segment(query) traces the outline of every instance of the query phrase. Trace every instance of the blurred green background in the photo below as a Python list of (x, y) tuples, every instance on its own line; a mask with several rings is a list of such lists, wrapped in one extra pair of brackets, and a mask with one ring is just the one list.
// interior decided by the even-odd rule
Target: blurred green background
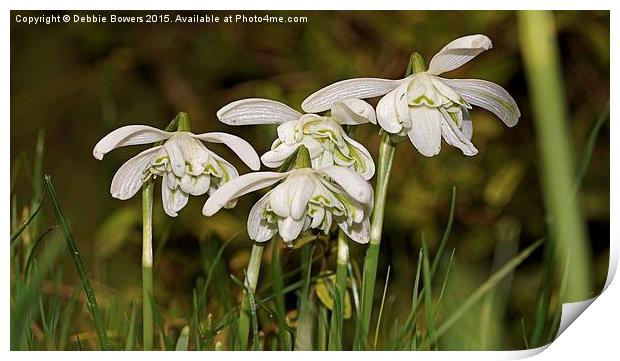
[[(378, 276), (384, 279), (388, 264), (393, 266), (383, 322), (387, 329), (407, 313), (422, 234), (432, 248), (437, 246), (448, 218), (452, 185), (457, 188), (457, 209), (449, 249), (456, 248), (454, 270), (444, 296), (445, 307), (454, 307), (519, 249), (546, 235), (546, 222), (538, 171), (538, 156), (519, 44), (516, 13), (505, 11), (379, 11), (311, 12), (276, 11), (245, 13), (308, 17), (307, 24), (76, 24), (28, 25), (11, 22), (11, 161), (22, 162), (13, 193), (18, 223), (30, 204), (32, 173), (27, 168), (33, 159), (37, 135), (45, 131), (44, 172), (53, 176), (63, 207), (93, 278), (103, 308), (140, 299), (140, 198), (122, 201), (110, 198), (109, 185), (116, 169), (143, 146), (116, 150), (98, 162), (91, 155), (95, 142), (118, 126), (143, 123), (163, 129), (179, 110), (189, 112), (194, 132), (223, 131), (245, 137), (261, 155), (268, 150), (275, 136), (275, 125), (232, 127), (217, 122), (215, 111), (232, 101), (249, 97), (264, 97), (284, 102), (297, 109), (306, 96), (331, 82), (354, 77), (402, 78), (411, 52), (418, 51), (428, 60), (448, 42), (463, 35), (482, 33), (492, 38), (494, 48), (446, 76), (452, 78), (480, 78), (503, 85), (516, 100), (523, 115), (517, 127), (508, 129), (489, 112), (475, 108), (473, 142), (481, 152), (470, 158), (444, 143), (440, 156), (425, 159), (407, 142), (397, 149), (390, 188)], [(249, 255), (250, 243), (245, 230), (246, 215), (259, 194), (244, 196), (237, 207), (208, 219), (199, 213), (206, 197), (193, 198), (176, 219), (164, 217), (159, 194), (155, 191), (155, 294), (170, 333), (187, 323), (194, 284), (207, 268), (201, 256), (235, 234), (240, 234), (225, 251), (226, 271), (241, 276)], [(555, 15), (576, 160), (581, 158), (587, 136), (609, 99), (609, 11), (560, 11)], [(443, 349), (523, 349), (522, 329), (531, 330), (544, 267), (540, 249), (507, 279), (493, 299), (487, 297), (441, 340)], [(604, 123), (580, 192), (581, 210), (587, 226), (595, 264), (592, 297), (599, 292), (607, 275), (609, 234), (609, 122)], [(376, 160), (379, 137), (377, 127), (367, 125), (356, 127), (355, 138), (365, 145)], [(68, 256), (62, 290), (64, 298), (80, 287)], [(210, 148), (231, 161), (242, 174), (249, 171), (227, 148), (210, 144)], [(283, 253), (284, 268), (298, 268), (298, 251), (293, 250)], [(85, 310), (76, 319), (76, 333), (92, 329)], [(361, 269), (364, 247), (352, 244), (352, 259)], [(240, 12), (207, 12), (222, 17)], [(295, 309), (295, 298), (287, 299), (287, 308)], [(54, 222), (47, 208), (48, 224)], [(25, 15), (41, 15), (33, 12), (18, 12)], [(231, 283), (229, 292), (239, 292)]]

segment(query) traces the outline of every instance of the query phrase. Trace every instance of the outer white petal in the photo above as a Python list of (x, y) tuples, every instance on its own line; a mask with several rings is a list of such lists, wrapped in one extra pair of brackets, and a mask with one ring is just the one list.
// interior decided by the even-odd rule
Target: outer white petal
[(486, 109), (494, 114), (504, 122), (507, 126), (512, 127), (516, 125), (521, 115), (520, 111), (515, 101), (505, 89), (498, 85), (489, 81), (474, 79), (441, 79), (455, 90), (469, 103)]
[(277, 231), (277, 226), (274, 224), (269, 224), (266, 220), (262, 219), (261, 215), (269, 199), (270, 192), (268, 192), (254, 205), (250, 211), (248, 218), (247, 225), (248, 232), (250, 239), (259, 242), (265, 242), (272, 238)]
[(299, 235), (303, 229), (304, 225), (304, 219), (297, 220), (292, 217), (288, 217), (283, 219), (278, 219), (278, 230), (280, 235), (285, 242), (290, 242), (298, 238)]
[(153, 127), (141, 125), (132, 125), (119, 128), (113, 131), (100, 140), (95, 146), (93, 150), (93, 155), (96, 159), (100, 160), (110, 151), (116, 148), (125, 146), (152, 143), (166, 139), (168, 139), (173, 133), (166, 132)]
[(350, 225), (345, 221), (339, 223), (339, 227), (354, 241), (361, 244), (365, 244), (369, 242), (370, 236), (370, 222), (368, 218), (366, 218), (360, 223), (354, 223)]
[(187, 203), (189, 198), (188, 194), (184, 192), (179, 188), (173, 190), (168, 186), (168, 177), (162, 177), (162, 202), (163, 208), (166, 214), (172, 217), (176, 217), (178, 214), (177, 212), (181, 210)]
[(365, 205), (373, 204), (373, 190), (369, 182), (364, 179), (355, 172), (347, 168), (333, 166), (323, 168), (317, 171), (332, 179), (336, 184), (340, 185), (347, 194), (357, 201)]
[(441, 146), (441, 123), (443, 116), (441, 112), (436, 108), (430, 108), (423, 106), (410, 108), (411, 120), (411, 128), (408, 132), (408, 136), (415, 147), (422, 155), (429, 157), (435, 156), (439, 153)]
[[(402, 130), (402, 126), (398, 120), (398, 115), (396, 106), (397, 96), (397, 90), (401, 87), (399, 87), (381, 98), (377, 106), (376, 114), (379, 125), (386, 131), (390, 133), (398, 133)], [(402, 100), (406, 105), (406, 100)], [(400, 95), (404, 95), (401, 91)]]
[(487, 36), (478, 34), (476, 35), (471, 35), (459, 38), (449, 43), (432, 58), (427, 71), (428, 74), (438, 75), (452, 70), (458, 68), (472, 59), (482, 52), (492, 48), (492, 42)]
[(230, 103), (222, 108), (217, 113), (218, 119), (225, 124), (234, 125), (269, 124), (278, 124), (290, 120), (298, 119), (302, 114), (282, 103), (268, 99), (256, 98), (250, 98), (237, 101)]
[(372, 157), (366, 148), (361, 144), (349, 137), (343, 133), (343, 137), (347, 143), (349, 143), (359, 155), (359, 160), (364, 164), (362, 164), (364, 168), (362, 172), (358, 172), (363, 178), (367, 180), (371, 179), (374, 175), (375, 171), (375, 165)]
[(282, 173), (274, 172), (257, 172), (243, 175), (228, 182), (223, 185), (210, 195), (204, 206), (202, 211), (205, 216), (210, 216), (214, 214), (230, 201), (235, 199), (243, 195), (269, 186), (288, 176), (289, 172)]
[(287, 145), (282, 143), (275, 148), (267, 152), (260, 157), (264, 165), (270, 168), (274, 168), (278, 167), (283, 164), (286, 159), (292, 154), (294, 153), (297, 148), (302, 144), (300, 143), (293, 145)]
[(111, 185), (110, 190), (112, 197), (123, 200), (128, 199), (135, 195), (142, 185), (143, 173), (150, 165), (153, 160), (157, 157), (158, 153), (161, 149), (161, 146), (157, 146), (146, 150), (133, 157), (123, 164), (114, 175)]
[(331, 115), (334, 120), (341, 124), (354, 125), (368, 123), (368, 122), (376, 124), (376, 118), (375, 111), (371, 105), (363, 100), (355, 99), (346, 99), (333, 104), (331, 108)]
[(257, 170), (260, 169), (260, 161), (258, 155), (252, 146), (245, 140), (239, 137), (225, 133), (219, 132), (211, 132), (195, 135), (192, 136), (203, 141), (215, 143), (222, 143), (229, 147), (244, 163), (253, 170)]
[(356, 78), (337, 82), (321, 89), (312, 94), (303, 101), (302, 105), (302, 109), (309, 113), (321, 112), (330, 109), (333, 104), (342, 100), (352, 98), (361, 99), (370, 98), (386, 94), (398, 86), (402, 80), (392, 80), (377, 78)]
[(456, 125), (449, 117), (449, 115), (445, 114), (442, 120), (441, 127), (442, 136), (447, 143), (460, 149), (465, 155), (470, 156), (476, 155), (479, 152), (476, 148), (467, 137)]

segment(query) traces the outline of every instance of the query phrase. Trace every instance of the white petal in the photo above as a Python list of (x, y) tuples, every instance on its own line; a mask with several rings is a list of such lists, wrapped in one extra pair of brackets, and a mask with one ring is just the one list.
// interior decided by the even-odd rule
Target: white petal
[(355, 172), (347, 168), (333, 166), (320, 169), (318, 172), (330, 177), (334, 182), (340, 185), (347, 194), (357, 201), (365, 205), (373, 204), (373, 190), (369, 182), (364, 179)]
[(362, 100), (356, 99), (346, 99), (333, 104), (331, 108), (331, 117), (341, 124), (354, 125), (368, 123), (368, 122), (376, 124), (376, 116), (373, 107), (368, 103)]
[(290, 200), (291, 188), (295, 189), (296, 177), (290, 176), (286, 181), (276, 186), (270, 193), (271, 193), (269, 201), (270, 203), (271, 209), (277, 216), (285, 218), (290, 216), (291, 212), (291, 204)]
[(369, 242), (370, 236), (370, 222), (368, 218), (366, 218), (360, 223), (353, 223), (351, 226), (345, 221), (339, 223), (339, 227), (354, 241), (361, 244), (365, 244)]
[(411, 128), (408, 132), (408, 136), (415, 147), (423, 156), (431, 157), (439, 153), (441, 145), (441, 121), (444, 117), (437, 108), (430, 108), (423, 106), (413, 107), (410, 109), (411, 119)]
[(191, 195), (195, 196), (199, 196), (205, 194), (208, 190), (210, 186), (210, 182), (211, 178), (210, 176), (206, 174), (202, 174), (196, 178), (196, 182), (193, 189), (191, 193)]
[(465, 108), (462, 108), (463, 116), (463, 122), (461, 128), (462, 131), (467, 140), (471, 140), (473, 135), (473, 123), (471, 119), (469, 111)]
[(222, 143), (229, 147), (250, 169), (255, 170), (260, 169), (260, 161), (258, 155), (252, 146), (245, 140), (239, 137), (225, 133), (219, 132), (211, 132), (197, 135), (194, 135), (194, 137), (207, 142), (218, 143)]
[(356, 155), (353, 157), (358, 160), (356, 170), (363, 178), (367, 180), (371, 179), (374, 175), (375, 171), (375, 165), (371, 155), (368, 151), (363, 145), (352, 139), (343, 133), (343, 137), (348, 144), (354, 148), (350, 151), (355, 151)]
[(254, 173), (249, 173), (236, 178), (226, 183), (210, 195), (210, 197), (205, 204), (202, 211), (205, 216), (210, 216), (214, 214), (227, 203), (243, 195), (269, 186), (288, 176), (288, 172), (283, 173), (273, 172), (258, 172)]
[(296, 138), (298, 125), (300, 124), (299, 120), (292, 121), (288, 121), (281, 124), (277, 127), (277, 131), (278, 137), (282, 142), (288, 145), (291, 145), (298, 141)]
[(288, 217), (283, 219), (278, 219), (278, 230), (280, 235), (285, 242), (290, 242), (297, 239), (303, 228), (304, 224), (304, 220), (296, 220), (292, 217)]
[[(397, 107), (396, 109), (397, 99), (397, 90), (401, 88), (399, 87), (381, 98), (378, 104), (376, 113), (378, 122), (382, 129), (390, 133), (398, 133), (402, 130), (402, 126), (398, 120)], [(404, 97), (406, 93), (400, 92), (400, 96)], [(406, 99), (401, 98), (404, 103), (406, 104)]]
[(409, 105), (414, 105), (418, 106), (422, 105), (430, 107), (438, 107), (442, 105), (443, 101), (441, 95), (434, 86), (431, 79), (434, 77), (421, 73), (413, 75), (409, 83), (407, 94), (407, 101)]
[(295, 151), (301, 144), (289, 145), (282, 143), (275, 148), (267, 152), (261, 156), (261, 160), (265, 166), (271, 168), (275, 168), (281, 166), (288, 157), (292, 155)]
[(268, 192), (254, 205), (250, 211), (248, 218), (247, 225), (248, 232), (250, 239), (259, 242), (264, 242), (270, 240), (277, 231), (277, 226), (274, 224), (270, 224), (261, 217), (263, 211), (269, 199), (270, 192)]
[(189, 196), (179, 188), (173, 190), (168, 186), (168, 177), (162, 177), (162, 202), (163, 208), (166, 214), (172, 217), (176, 217), (181, 209), (187, 204)]
[(272, 100), (257, 98), (251, 98), (233, 102), (220, 109), (217, 113), (218, 119), (225, 124), (234, 125), (269, 124), (278, 124), (290, 120), (298, 119), (302, 114), (282, 103)]
[(466, 155), (471, 156), (475, 155), (479, 152), (463, 132), (458, 128), (454, 122), (450, 119), (448, 114), (444, 114), (441, 125), (442, 136), (447, 143), (460, 149)]
[(131, 125), (119, 128), (113, 131), (100, 140), (95, 146), (93, 150), (93, 155), (96, 159), (100, 160), (110, 151), (116, 148), (124, 146), (153, 143), (169, 138), (173, 133), (166, 132), (153, 127), (141, 125)]
[(112, 197), (123, 200), (129, 199), (142, 187), (143, 173), (150, 165), (153, 160), (157, 157), (158, 153), (161, 149), (161, 146), (157, 146), (146, 150), (133, 157), (122, 165), (115, 174), (112, 181), (110, 190)]
[(290, 194), (291, 206), (290, 208), (291, 212), (291, 216), (295, 219), (300, 219), (305, 216), (307, 208), (308, 203), (316, 187), (316, 184), (313, 177), (301, 177), (297, 183), (296, 181), (295, 187), (290, 189)]
[(330, 109), (333, 104), (342, 100), (352, 98), (361, 99), (370, 98), (386, 94), (398, 86), (402, 80), (392, 80), (376, 78), (356, 78), (337, 82), (321, 89), (312, 94), (303, 101), (302, 105), (302, 109), (309, 113), (321, 112)]
[(164, 147), (169, 157), (173, 173), (178, 177), (182, 177), (186, 170), (186, 166), (182, 147), (183, 139), (183, 135), (178, 134), (173, 137), (164, 143)]
[(520, 111), (515, 101), (505, 89), (498, 85), (489, 81), (474, 79), (441, 79), (455, 90), (469, 103), (486, 109), (494, 114), (504, 122), (507, 126), (512, 127), (516, 125), (521, 115)]
[(215, 153), (211, 151), (209, 151), (210, 154), (220, 167), (224, 174), (220, 174), (220, 184), (226, 183), (233, 179), (238, 178), (239, 174), (235, 167), (227, 161)]
[(492, 48), (492, 42), (487, 36), (478, 34), (459, 38), (453, 41), (448, 44), (434, 56), (429, 64), (428, 74), (438, 75), (442, 73), (450, 71), (459, 67), (468, 62), (482, 52)]

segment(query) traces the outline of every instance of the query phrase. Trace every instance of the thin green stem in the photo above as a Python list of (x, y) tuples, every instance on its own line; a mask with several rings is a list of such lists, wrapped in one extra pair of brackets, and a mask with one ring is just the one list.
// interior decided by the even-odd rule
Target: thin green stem
[[(259, 275), (261, 262), (264, 246), (256, 243), (252, 247), (251, 254), (246, 274), (245, 284), (246, 288), (250, 290), (254, 293), (256, 291), (256, 287)], [(251, 319), (250, 318), (250, 299), (247, 291), (244, 291), (239, 319), (239, 326), (238, 333), (241, 350), (247, 350)]]
[(153, 308), (154, 304), (153, 283), (153, 267), (152, 232), (152, 216), (153, 194), (154, 182), (148, 181), (143, 185), (142, 194), (142, 223), (143, 230), (142, 259), (142, 278), (143, 298), (142, 302), (143, 310), (143, 350), (148, 351), (153, 350)]
[[(370, 242), (364, 260), (360, 317), (360, 321), (356, 330), (354, 344), (354, 349), (359, 350), (367, 347), (369, 330), (371, 321), (379, 253), (381, 240), (389, 180), (395, 152), (395, 144), (390, 134), (382, 133), (380, 142), (375, 191), (374, 207), (371, 220), (370, 237)], [(426, 70), (426, 66), (424, 61), (420, 54), (414, 52), (411, 56), (406, 71), (406, 76)]]
[(276, 295), (275, 299), (276, 309), (276, 315), (278, 327), (278, 339), (279, 347), (284, 350), (286, 337), (285, 320), (285, 299), (282, 291), (283, 287), (283, 282), (282, 269), (280, 257), (280, 247), (278, 243), (278, 239), (274, 238), (271, 242), (272, 252), (271, 267), (272, 265), (272, 277), (274, 281), (274, 290)]
[(364, 260), (362, 285), (359, 329), (356, 335), (356, 349), (360, 350), (366, 348), (369, 329), (371, 320), (379, 252), (383, 226), (383, 222), (389, 179), (395, 151), (395, 145), (388, 134), (384, 133), (381, 137), (375, 194), (374, 207), (371, 220), (370, 241)]
[[(341, 230), (339, 230), (338, 237), (337, 252), (336, 275), (336, 279), (334, 300), (334, 304), (331, 317), (329, 340), (329, 350), (342, 350), (342, 335), (346, 289), (347, 267), (349, 255), (349, 250), (347, 242), (348, 236)], [(336, 300), (340, 300), (340, 302), (336, 302)]]

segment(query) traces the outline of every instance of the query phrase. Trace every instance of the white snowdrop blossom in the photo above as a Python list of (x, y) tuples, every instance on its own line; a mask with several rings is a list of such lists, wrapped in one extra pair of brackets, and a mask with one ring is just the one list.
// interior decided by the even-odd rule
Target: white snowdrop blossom
[(339, 100), (353, 98), (362, 99), (385, 95), (378, 103), (376, 113), (379, 124), (384, 130), (390, 133), (408, 136), (413, 144), (421, 154), (429, 157), (439, 154), (442, 137), (449, 144), (459, 148), (465, 155), (474, 156), (478, 151), (471, 142), (473, 127), (468, 111), (474, 105), (487, 109), (501, 119), (507, 126), (512, 127), (516, 125), (521, 114), (515, 101), (503, 87), (488, 81), (475, 79), (448, 79), (437, 76), (443, 73), (456, 69), (492, 46), (491, 40), (483, 35), (471, 35), (456, 39), (448, 44), (432, 58), (427, 71), (419, 72), (400, 80), (392, 80), (376, 78), (360, 78), (341, 81), (328, 86), (309, 96), (301, 105), (305, 112), (319, 112), (327, 109)]
[(364, 146), (351, 138), (344, 132), (342, 125), (356, 125), (370, 122), (376, 123), (375, 111), (370, 104), (358, 99), (343, 99), (322, 110), (331, 109), (331, 113), (328, 117), (315, 114), (302, 114), (279, 102), (266, 99), (253, 98), (236, 101), (229, 104), (218, 111), (217, 116), (223, 123), (232, 125), (267, 124), (279, 124), (277, 129), (278, 137), (273, 143), (270, 150), (261, 157), (262, 163), (271, 168), (276, 168), (283, 164), (287, 158), (293, 154), (300, 145), (304, 145), (309, 151), (313, 168), (318, 168), (336, 165), (353, 169), (365, 179), (370, 179), (374, 175), (375, 166), (370, 154)]
[(162, 176), (162, 201), (164, 210), (170, 217), (176, 217), (178, 212), (187, 204), (189, 195), (198, 196), (207, 193), (212, 194), (216, 189), (238, 176), (237, 170), (228, 162), (207, 148), (202, 142), (223, 143), (235, 152), (244, 163), (254, 170), (260, 169), (260, 161), (257, 154), (250, 144), (240, 138), (226, 133), (214, 132), (195, 135), (187, 131), (167, 132), (145, 125), (131, 125), (116, 129), (99, 141), (94, 148), (93, 156), (100, 160), (111, 150), (125, 146), (152, 143), (165, 140), (164, 144), (147, 149), (129, 160), (118, 169), (112, 180), (110, 191), (114, 198), (125, 200), (134, 196), (147, 179)]
[(249, 214), (247, 223), (248, 233), (251, 239), (260, 242), (269, 241), (277, 232), (287, 244), (293, 241), (303, 232), (309, 229), (319, 230), (327, 234), (331, 229), (333, 224), (337, 224), (353, 241), (363, 244), (369, 242), (369, 218), (373, 205), (373, 190), (369, 183), (354, 171), (343, 167), (332, 166), (319, 169), (301, 168), (282, 173), (274, 172), (261, 172), (245, 174), (222, 186), (207, 200), (203, 208), (203, 214), (210, 217), (225, 205), (243, 195), (272, 185), (281, 181), (277, 186), (268, 192), (254, 205)]

